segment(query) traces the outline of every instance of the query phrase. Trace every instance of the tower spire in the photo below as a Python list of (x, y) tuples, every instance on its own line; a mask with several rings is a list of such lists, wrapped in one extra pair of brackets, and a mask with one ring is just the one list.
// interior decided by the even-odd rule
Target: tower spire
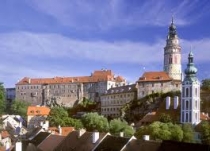
[(179, 44), (179, 39), (176, 31), (176, 27), (174, 23), (174, 18), (172, 15), (171, 19), (171, 23), (170, 23), (167, 37), (166, 41), (166, 45), (164, 49), (164, 70), (172, 79), (179, 80), (181, 81), (182, 77), (181, 60), (181, 48)]
[(173, 24), (174, 22), (174, 18), (172, 14), (172, 19), (171, 23)]
[(191, 50), (188, 56), (188, 62), (187, 67), (185, 70), (185, 77), (183, 83), (182, 81), (181, 101), (182, 99), (181, 107), (181, 111), (180, 122), (183, 123), (190, 123), (194, 125), (197, 125), (200, 121), (200, 83), (196, 76), (197, 70), (197, 69), (194, 65), (193, 59), (193, 55), (192, 50)]

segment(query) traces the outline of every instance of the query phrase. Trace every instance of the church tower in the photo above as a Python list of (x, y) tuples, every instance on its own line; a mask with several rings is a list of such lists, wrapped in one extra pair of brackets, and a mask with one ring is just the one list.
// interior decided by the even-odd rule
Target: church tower
[(182, 83), (181, 103), (181, 115), (180, 117), (181, 121), (179, 122), (184, 123), (190, 123), (194, 125), (197, 125), (200, 121), (200, 83), (196, 77), (197, 69), (194, 65), (192, 52), (190, 52), (188, 58), (188, 62), (187, 67), (185, 70), (185, 77), (183, 82)]
[(169, 76), (170, 77), (175, 80), (182, 80), (181, 57), (181, 48), (179, 44), (179, 39), (176, 32), (176, 26), (174, 24), (173, 19), (172, 17), (172, 21), (170, 26), (169, 27), (169, 31), (166, 42), (166, 45), (164, 49), (164, 70)]

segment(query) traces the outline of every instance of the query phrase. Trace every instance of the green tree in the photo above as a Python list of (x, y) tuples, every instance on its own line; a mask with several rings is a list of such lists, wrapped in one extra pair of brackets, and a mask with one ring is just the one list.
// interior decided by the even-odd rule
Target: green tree
[(110, 121), (110, 132), (113, 134), (119, 134), (120, 132), (124, 132), (125, 136), (132, 136), (134, 133), (134, 131), (132, 127), (128, 125), (128, 124), (127, 122), (123, 120), (123, 121), (119, 119), (114, 119)]
[(26, 117), (27, 113), (27, 109), (29, 105), (29, 103), (22, 101), (16, 100), (15, 99), (12, 103), (10, 111), (12, 115), (13, 114), (19, 115), (23, 117)]
[(52, 108), (48, 117), (48, 119), (50, 123), (51, 126), (59, 126), (57, 125), (64, 126), (70, 126), (75, 127), (75, 129), (83, 128), (82, 122), (78, 119), (74, 119), (69, 117), (68, 114), (67, 109), (66, 109), (62, 107), (55, 107), (53, 108)]
[(71, 116), (75, 115), (76, 114), (78, 113), (76, 112), (93, 112), (97, 110), (98, 105), (99, 104), (95, 102), (88, 99), (84, 97), (82, 102), (78, 103), (80, 104), (75, 104), (71, 109), (70, 107), (68, 111)]
[(107, 132), (109, 129), (109, 124), (107, 118), (103, 117), (105, 116), (98, 115), (98, 113), (88, 113), (84, 115), (83, 115), (82, 119), (81, 119), (84, 126), (88, 131), (92, 131), (97, 130), (100, 132)]
[(210, 79), (204, 79), (203, 81), (202, 79), (202, 84), (201, 89), (206, 90), (210, 90)]
[(210, 144), (210, 126), (208, 122), (206, 121), (202, 121), (201, 126), (201, 134), (202, 138), (201, 136), (202, 140), (201, 138), (202, 142), (202, 143), (206, 144)]
[(142, 127), (138, 128), (134, 135), (136, 138), (141, 139), (143, 138), (143, 135), (151, 135), (151, 131), (150, 133), (149, 128), (148, 126), (140, 126)]
[(194, 130), (191, 124), (184, 124), (182, 125), (183, 135), (183, 140), (181, 141), (186, 142), (194, 142)]
[(173, 124), (175, 125), (171, 124), (173, 125), (169, 124), (169, 128), (171, 133), (171, 140), (179, 141), (183, 141), (182, 140), (184, 136), (183, 135), (183, 131), (180, 125)]
[(83, 124), (82, 124), (81, 120), (68, 117), (64, 117), (63, 119), (64, 123), (62, 126), (70, 126), (76, 128), (74, 129), (79, 129), (83, 128)]
[(65, 124), (65, 119), (68, 118), (68, 112), (62, 107), (53, 107), (50, 111), (48, 118), (49, 121), (51, 126), (57, 126), (59, 125), (64, 126)]
[(137, 136), (137, 138), (142, 139), (142, 136), (145, 135), (150, 135), (151, 139), (158, 140), (170, 140), (181, 141), (183, 138), (183, 132), (181, 126), (175, 124), (169, 123), (163, 123), (158, 121), (153, 123), (148, 126), (144, 126), (139, 128), (136, 133), (135, 136)]
[(3, 114), (6, 108), (5, 97), (5, 90), (3, 84), (4, 83), (0, 83), (0, 115)]
[(170, 115), (163, 113), (160, 115), (160, 117), (159, 121), (164, 123), (168, 123), (172, 122), (172, 117), (171, 119)]

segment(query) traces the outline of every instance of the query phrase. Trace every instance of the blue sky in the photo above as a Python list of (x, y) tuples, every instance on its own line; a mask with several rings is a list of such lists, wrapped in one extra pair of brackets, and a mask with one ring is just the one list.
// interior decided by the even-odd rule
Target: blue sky
[(181, 42), (182, 52), (182, 67), (184, 70), (186, 66), (187, 56), (191, 47), (195, 56), (195, 63), (198, 69), (198, 73), (199, 79), (210, 78), (210, 18), (210, 0), (175, 0), (177, 1), (164, 0), (68, 0), (0, 0), (0, 81), (4, 82), (4, 87), (14, 87), (16, 82), (24, 77), (32, 77), (77, 76), (90, 75), (94, 70), (107, 69), (111, 69), (115, 74), (124, 76), (128, 82), (134, 82), (141, 76), (144, 71), (161, 71), (163, 68), (163, 50), (172, 14), (174, 17), (174, 21), (177, 27), (177, 32)]

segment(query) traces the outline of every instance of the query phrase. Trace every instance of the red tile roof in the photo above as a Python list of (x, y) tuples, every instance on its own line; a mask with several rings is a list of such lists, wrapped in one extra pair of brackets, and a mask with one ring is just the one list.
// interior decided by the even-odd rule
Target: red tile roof
[(114, 77), (114, 75), (111, 70), (100, 70), (98, 71), (93, 71), (95, 72), (90, 75), (92, 76), (87, 76), (69, 77), (63, 77), (45, 78), (33, 78), (25, 77), (16, 84), (16, 85), (33, 84), (49, 84), (66, 83), (79, 82), (86, 83), (91, 82), (106, 81), (110, 81), (115, 80), (119, 82), (121, 82), (125, 81), (123, 77), (119, 76), (118, 77)]
[(59, 145), (62, 140), (64, 140), (65, 136), (51, 135), (48, 137), (39, 144), (38, 147), (40, 149), (43, 151), (52, 151)]
[(39, 115), (37, 116), (44, 115), (49, 115), (50, 111), (50, 108), (45, 106), (29, 106), (27, 110), (27, 115), (31, 115), (35, 116)]
[(7, 132), (9, 131), (4, 130), (0, 132), (2, 133), (1, 134), (2, 138), (5, 138), (10, 136), (11, 135)]
[[(62, 136), (66, 136), (75, 129), (73, 128), (75, 127), (61, 127), (62, 131), (62, 135), (61, 133)], [(59, 131), (58, 127), (49, 127), (48, 130), (51, 130), (49, 131), (54, 132), (55, 135), (59, 135)]]
[(160, 72), (146, 72), (142, 75), (143, 76), (139, 78), (139, 82), (146, 81), (168, 81), (172, 80), (166, 72), (158, 71)]
[(205, 121), (206, 120), (210, 120), (210, 116), (209, 118), (208, 114), (206, 114), (203, 112), (201, 112), (200, 115), (200, 120)]

